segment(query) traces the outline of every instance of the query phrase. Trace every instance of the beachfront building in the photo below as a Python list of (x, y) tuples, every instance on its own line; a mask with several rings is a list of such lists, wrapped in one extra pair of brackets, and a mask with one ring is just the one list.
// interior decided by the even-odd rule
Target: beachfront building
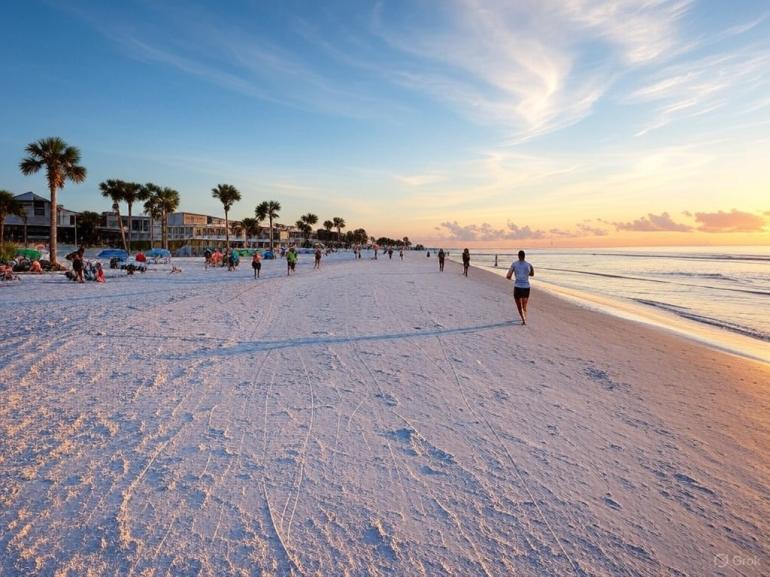
[[(50, 233), (50, 225), (51, 205), (50, 200), (31, 192), (27, 192), (13, 197), (22, 204), (25, 216), (8, 215), (5, 220), (5, 239), (19, 244), (30, 243), (37, 244), (49, 242)], [(60, 243), (76, 243), (77, 231), (77, 218), (79, 213), (66, 209), (60, 204), (58, 210), (57, 235)]]
[[(169, 215), (169, 249), (174, 250), (183, 250), (186, 254), (199, 255), (207, 248), (226, 248), (225, 219), (218, 217), (194, 213), (179, 212)], [(240, 221), (230, 221), (230, 246), (237, 248), (243, 248), (248, 247), (265, 249), (269, 248), (270, 240), (269, 227), (262, 227), (258, 235), (247, 237)], [(302, 243), (302, 233), (295, 227), (291, 227), (274, 223), (274, 241), (277, 246)]]
[[(132, 215), (130, 221), (127, 215), (121, 214), (121, 220), (124, 231), (127, 237), (129, 228), (131, 229), (131, 235), (132, 245), (139, 247), (149, 247), (150, 240), (153, 239), (156, 246), (160, 246), (161, 236), (161, 221), (152, 219), (148, 216), (144, 215)], [(114, 211), (103, 211), (102, 216), (103, 220), (102, 225), (99, 229), (100, 237), (113, 244), (122, 242), (120, 230), (118, 223), (118, 218)], [(153, 227), (152, 236), (150, 230), (151, 225)]]
[[(206, 248), (226, 248), (225, 218), (190, 212), (178, 212), (168, 215), (168, 233), (169, 249), (192, 255), (201, 255)], [(120, 222), (115, 211), (101, 211), (101, 223), (96, 228), (96, 242), (116, 246), (122, 246), (121, 223), (126, 237), (130, 228), (133, 249), (149, 249), (151, 238), (155, 247), (160, 247), (162, 240), (162, 222), (143, 214), (133, 214), (130, 219), (127, 214), (120, 214)], [(48, 243), (50, 228), (50, 201), (32, 192), (28, 192), (15, 197), (24, 207), (26, 218), (10, 215), (5, 218), (5, 239), (24, 244), (26, 223), (26, 238), (29, 244)], [(258, 235), (247, 237), (240, 221), (230, 220), (230, 246), (240, 248), (247, 247), (268, 249), (270, 245), (270, 226), (262, 226)], [(64, 208), (60, 205), (58, 211), (58, 237), (61, 243), (77, 244), (78, 238), (77, 229), (79, 213)], [(273, 223), (273, 236), (276, 247), (300, 246), (304, 240), (302, 232), (296, 227)]]

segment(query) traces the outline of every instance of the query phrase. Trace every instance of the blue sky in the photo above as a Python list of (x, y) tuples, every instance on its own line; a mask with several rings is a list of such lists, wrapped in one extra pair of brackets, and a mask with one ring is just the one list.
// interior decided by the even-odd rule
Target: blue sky
[(374, 233), (444, 242), (549, 244), (768, 242), (770, 118), (770, 5), (760, 1), (617, 0), (604, 3), (592, 0), (392, 2), (105, 2), (72, 0), (65, 2), (15, 1), (4, 7), (0, 60), (6, 87), (0, 112), (0, 188), (45, 194), (43, 177), (22, 177), (17, 168), (27, 142), (55, 134), (80, 148), (90, 175), (85, 184), (66, 187), (60, 199), (70, 209), (107, 209), (97, 184), (108, 177), (155, 183), (179, 189), (185, 210), (219, 214), (209, 190), (218, 183), (235, 184), (245, 196), (232, 215), (247, 216), (261, 199), (281, 200), (285, 223), (310, 210), (324, 219), (339, 216)]

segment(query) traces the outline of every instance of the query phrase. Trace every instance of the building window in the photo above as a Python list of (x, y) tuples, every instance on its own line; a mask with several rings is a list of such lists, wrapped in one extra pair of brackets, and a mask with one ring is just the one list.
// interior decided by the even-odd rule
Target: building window
[(75, 215), (70, 215), (69, 218), (69, 222), (70, 226), (75, 226), (75, 219), (76, 219)]
[(33, 202), (34, 210), (34, 216), (45, 216), (45, 202), (43, 201), (35, 201)]

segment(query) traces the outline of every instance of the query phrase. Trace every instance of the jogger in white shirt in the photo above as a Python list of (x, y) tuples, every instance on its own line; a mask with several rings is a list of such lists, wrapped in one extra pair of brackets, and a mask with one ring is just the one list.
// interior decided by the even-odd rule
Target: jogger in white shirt
[(525, 252), (521, 249), (518, 253), (518, 260), (513, 262), (510, 267), (506, 278), (510, 280), (515, 276), (514, 289), (514, 299), (520, 316), (522, 321), (522, 325), (526, 325), (527, 317), (527, 306), (530, 290), (529, 277), (534, 277), (534, 267), (525, 261)]

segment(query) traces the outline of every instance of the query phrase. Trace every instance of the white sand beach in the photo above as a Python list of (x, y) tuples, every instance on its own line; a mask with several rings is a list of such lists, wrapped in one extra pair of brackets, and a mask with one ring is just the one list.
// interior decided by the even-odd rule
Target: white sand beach
[(770, 366), (718, 352), (655, 329), (582, 308), (539, 290), (535, 277), (527, 327), (518, 324), (509, 281), (475, 268), (466, 279), (453, 262), (440, 274), (435, 259), (408, 252), (406, 259), (354, 260), (346, 253), (325, 261), (320, 272), (303, 256), (296, 275), (287, 279), (284, 261), (265, 262), (262, 279), (255, 281), (246, 261), (237, 273), (204, 269), (200, 260), (182, 261), (182, 275), (159, 270), (79, 286), (50, 276), (0, 286), (0, 395), (0, 574), (4, 576), (225, 576), (373, 576), (757, 576), (770, 574)]

